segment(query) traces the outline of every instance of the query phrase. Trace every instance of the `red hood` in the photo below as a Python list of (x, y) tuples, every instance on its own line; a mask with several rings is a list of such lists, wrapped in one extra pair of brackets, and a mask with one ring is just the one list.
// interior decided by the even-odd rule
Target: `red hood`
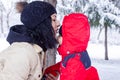
[(64, 56), (70, 53), (82, 52), (82, 51), (86, 50), (88, 43), (90, 35), (90, 26), (88, 20), (88, 19), (85, 15), (78, 13), (73, 13), (69, 15), (64, 17), (63, 23), (62, 26), (62, 34), (63, 40), (62, 44), (58, 49), (59, 53), (63, 56)]

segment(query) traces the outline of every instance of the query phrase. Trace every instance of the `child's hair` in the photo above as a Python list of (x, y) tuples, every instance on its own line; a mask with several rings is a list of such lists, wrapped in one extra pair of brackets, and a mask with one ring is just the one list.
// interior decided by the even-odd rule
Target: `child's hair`
[(62, 25), (59, 30), (59, 35), (62, 36)]

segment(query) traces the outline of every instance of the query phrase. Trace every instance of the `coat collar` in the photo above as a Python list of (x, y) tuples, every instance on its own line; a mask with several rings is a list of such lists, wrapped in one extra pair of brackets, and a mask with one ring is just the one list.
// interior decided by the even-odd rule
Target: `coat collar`
[(33, 44), (33, 47), (37, 53), (39, 53), (43, 51), (43, 50), (39, 45), (35, 44)]

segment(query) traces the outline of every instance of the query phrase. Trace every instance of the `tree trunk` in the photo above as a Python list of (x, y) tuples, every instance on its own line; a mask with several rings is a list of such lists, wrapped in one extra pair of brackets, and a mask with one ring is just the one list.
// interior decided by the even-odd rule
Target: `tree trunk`
[(107, 31), (108, 29), (106, 25), (105, 28), (105, 60), (109, 60), (108, 55), (108, 51), (107, 38)]
[(45, 54), (45, 60), (44, 58), (45, 62), (44, 65), (44, 69), (45, 69), (50, 66), (55, 64), (56, 62), (56, 51), (57, 53), (56, 49), (51, 49), (47, 50), (47, 52)]
[(103, 28), (100, 27), (100, 30), (97, 37), (97, 40), (99, 40), (101, 32), (102, 32)]
[(3, 11), (1, 9), (1, 19), (0, 17), (1, 21), (0, 20), (1, 24), (1, 26), (0, 24), (1, 28), (1, 33), (4, 33), (3, 24)]
[(50, 3), (51, 4), (56, 8), (57, 0), (43, 0)]
[[(64, 0), (62, 0), (62, 5), (65, 6)], [(66, 13), (64, 9), (64, 11), (64, 16)]]
[(8, 19), (6, 21), (7, 25), (8, 30), (10, 26), (9, 25), (9, 13), (8, 13), (6, 18)]
[[(56, 51), (57, 53), (56, 49), (51, 49), (47, 50), (47, 51), (45, 55), (45, 62), (44, 69), (50, 66), (55, 64), (56, 62)], [(55, 7), (56, 7), (57, 0), (43, 0), (50, 3)]]
[(1, 26), (0, 30), (1, 28), (1, 33), (4, 33), (3, 22), (3, 12), (5, 9), (3, 4), (0, 0), (0, 15), (1, 13), (0, 18), (0, 28)]
[(12, 6), (9, 12), (8, 11), (6, 18), (8, 19), (6, 20), (8, 31), (10, 27), (9, 24), (9, 19), (11, 11), (12, 11)]

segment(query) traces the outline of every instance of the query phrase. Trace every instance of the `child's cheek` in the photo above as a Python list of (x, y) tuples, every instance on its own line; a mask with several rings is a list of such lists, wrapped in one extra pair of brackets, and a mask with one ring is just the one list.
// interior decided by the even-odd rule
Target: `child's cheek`
[(62, 43), (62, 37), (60, 35), (58, 38), (59, 45), (63, 44)]

